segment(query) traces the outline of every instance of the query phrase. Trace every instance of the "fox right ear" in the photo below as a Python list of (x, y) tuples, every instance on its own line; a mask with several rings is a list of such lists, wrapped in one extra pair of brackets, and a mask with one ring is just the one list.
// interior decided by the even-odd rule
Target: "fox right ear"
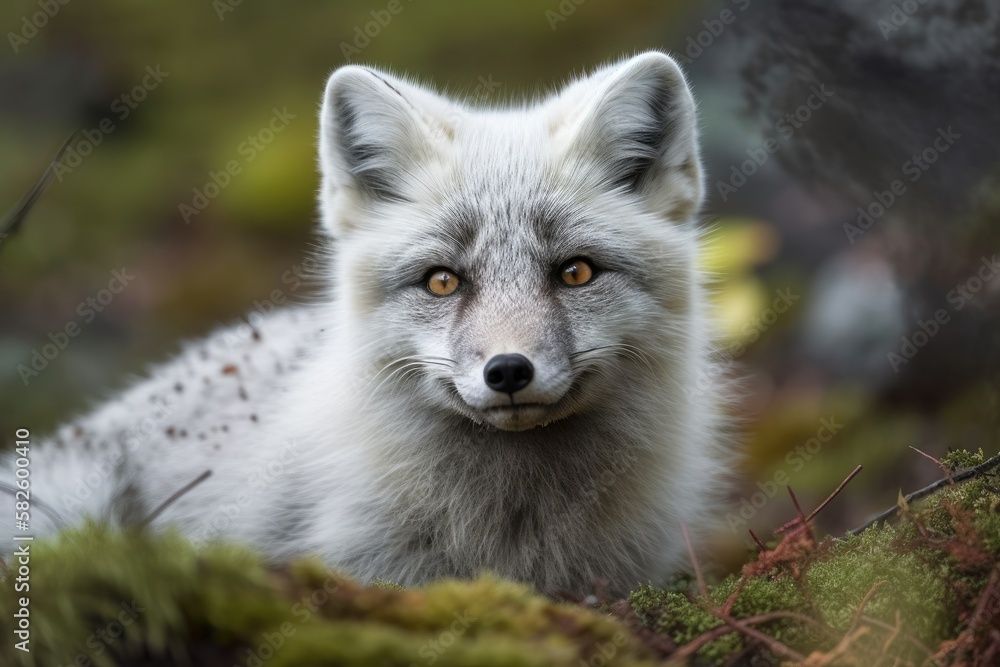
[(321, 110), (319, 155), (323, 179), (323, 196), (328, 199), (349, 192), (367, 201), (406, 201), (406, 193), (432, 158), (446, 132), (441, 131), (448, 115), (442, 111), (446, 103), (435, 95), (382, 72), (366, 67), (351, 65), (336, 70), (328, 81)]
[(687, 221), (700, 204), (703, 188), (698, 152), (695, 104), (683, 74), (677, 64), (665, 54), (652, 50), (600, 70), (570, 85), (551, 104), (553, 134), (565, 148), (565, 153), (574, 168), (590, 174), (607, 189), (619, 189), (640, 195), (653, 210), (670, 220)]

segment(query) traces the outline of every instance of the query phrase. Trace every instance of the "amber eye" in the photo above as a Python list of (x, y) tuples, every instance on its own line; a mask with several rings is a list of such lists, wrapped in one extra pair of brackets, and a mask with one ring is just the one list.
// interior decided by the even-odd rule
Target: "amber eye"
[(579, 258), (568, 261), (560, 267), (560, 278), (566, 285), (573, 286), (578, 286), (586, 284), (593, 278), (594, 272), (590, 264), (585, 260)]
[(434, 294), (440, 296), (446, 296), (452, 294), (458, 287), (460, 282), (456, 274), (449, 269), (434, 269), (429, 275), (427, 282), (427, 288)]

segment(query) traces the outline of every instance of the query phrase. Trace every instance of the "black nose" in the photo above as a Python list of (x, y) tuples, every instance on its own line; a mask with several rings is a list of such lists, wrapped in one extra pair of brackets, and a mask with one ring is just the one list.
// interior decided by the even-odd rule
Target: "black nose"
[(533, 378), (533, 367), (530, 361), (524, 356), (520, 354), (503, 354), (495, 356), (489, 360), (484, 369), (484, 376), (486, 384), (493, 390), (511, 394), (527, 386)]

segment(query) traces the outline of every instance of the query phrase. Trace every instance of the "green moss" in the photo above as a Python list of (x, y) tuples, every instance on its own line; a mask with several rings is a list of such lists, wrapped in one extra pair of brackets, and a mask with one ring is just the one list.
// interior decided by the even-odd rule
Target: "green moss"
[[(610, 615), (580, 606), (554, 602), (523, 585), (487, 578), (466, 582), (442, 580), (424, 588), (405, 588), (384, 580), (365, 587), (311, 559), (271, 566), (247, 549), (220, 543), (197, 548), (175, 534), (118, 534), (93, 524), (31, 547), (31, 654), (16, 653), (12, 641), (0, 644), (0, 664), (51, 665), (234, 665), (286, 667), (315, 664), (360, 665), (609, 665), (650, 665), (669, 650)], [(814, 549), (807, 540), (765, 555), (768, 574), (746, 578), (734, 574), (710, 586), (707, 597), (699, 597), (690, 578), (680, 577), (666, 587), (641, 586), (628, 599), (641, 624), (680, 647), (723, 625), (716, 612), (735, 594), (731, 614), (737, 619), (773, 615), (753, 627), (803, 655), (831, 651), (855, 625), (862, 602), (878, 583), (863, 609), (868, 635), (853, 639), (848, 648), (853, 664), (866, 664), (880, 653), (898, 619), (901, 631), (888, 650), (884, 661), (922, 662), (929, 651), (958, 636), (1000, 555), (1000, 499), (993, 479), (984, 478), (947, 488), (905, 509), (890, 525), (876, 525), (856, 537), (824, 540)], [(725, 632), (695, 653), (698, 664), (725, 664), (738, 654), (752, 657), (761, 645), (738, 632)], [(0, 596), (0, 630), (10, 638), (18, 598), (8, 574)], [(980, 453), (954, 458), (964, 466), (986, 458)], [(620, 613), (620, 606), (607, 600), (602, 608)]]
[[(709, 611), (707, 601), (700, 599), (693, 599), (681, 592), (664, 590), (651, 586), (642, 586), (630, 595), (630, 604), (648, 626), (667, 636), (678, 645), (686, 644), (706, 632), (724, 623)], [(792, 579), (787, 577), (777, 579), (757, 578), (749, 580), (740, 592), (732, 609), (733, 615), (738, 618), (746, 618), (776, 612), (800, 612), (804, 610), (804, 599), (798, 587)], [(814, 641), (814, 631), (786, 619), (780, 619), (756, 626), (777, 639), (797, 645), (806, 645)], [(715, 664), (747, 646), (738, 633), (729, 633), (709, 643), (696, 654), (700, 660)], [(712, 607), (721, 607), (740, 585), (739, 577), (731, 576), (710, 587), (709, 602)]]
[(946, 581), (947, 569), (933, 562), (934, 558), (919, 550), (900, 548), (896, 543), (898, 532), (890, 528), (874, 526), (862, 534), (837, 543), (827, 558), (813, 565), (806, 574), (806, 581), (823, 619), (836, 631), (847, 632), (857, 610), (870, 590), (880, 584), (864, 609), (864, 615), (894, 624), (897, 609), (906, 617), (908, 629), (929, 644), (937, 644), (954, 630), (953, 599)]
[[(629, 601), (646, 626), (682, 645), (723, 624), (708, 608), (720, 608), (744, 581), (731, 613), (737, 620), (774, 612), (785, 612), (786, 617), (754, 627), (804, 655), (832, 650), (854, 626), (861, 606), (866, 597), (862, 624), (870, 627), (867, 635), (853, 639), (849, 650), (859, 665), (879, 654), (898, 619), (901, 634), (891, 643), (891, 658), (919, 663), (927, 657), (922, 645), (935, 648), (958, 634), (964, 614), (974, 606), (1000, 553), (1000, 496), (989, 478), (972, 480), (943, 490), (907, 508), (891, 525), (877, 524), (858, 536), (828, 540), (796, 561), (802, 575), (797, 578), (778, 566), (770, 574), (745, 580), (733, 575), (710, 587), (707, 601), (691, 595), (690, 589), (663, 590), (648, 586), (635, 590)], [(732, 632), (704, 646), (696, 655), (705, 664), (721, 664), (748, 648), (747, 640)], [(982, 453), (953, 453), (950, 465), (964, 468), (982, 463), (986, 456)], [(801, 616), (815, 619), (812, 623), (800, 622)]]
[(952, 470), (957, 470), (971, 468), (979, 465), (985, 462), (987, 458), (982, 448), (975, 452), (971, 452), (963, 449), (951, 450), (941, 461)]
[(1000, 500), (994, 497), (989, 501), (989, 509), (985, 511), (979, 511), (976, 515), (975, 525), (977, 530), (983, 539), (984, 545), (990, 552), (1000, 557)]
[[(607, 665), (634, 666), (651, 664), (649, 651), (619, 621), (578, 606), (552, 602), (522, 585), (485, 578), (469, 582), (441, 581), (420, 590), (385, 585), (365, 587), (325, 569), (316, 561), (300, 561), (278, 568), (268, 567), (252, 553), (232, 546), (215, 545), (197, 549), (175, 535), (115, 534), (93, 525), (63, 534), (57, 542), (32, 546), (31, 585), (32, 653), (21, 656), (8, 640), (0, 649), (0, 664), (55, 665), (72, 664), (80, 655), (103, 667), (146, 660), (156, 664), (254, 664), (257, 659), (275, 667), (315, 664), (366, 665), (573, 665), (599, 655)], [(0, 609), (6, 637), (17, 602), (12, 586), (6, 585), (0, 596)]]
[(396, 583), (382, 579), (376, 579), (371, 585), (378, 588), (385, 588), (383, 589), (402, 591), (406, 588)]

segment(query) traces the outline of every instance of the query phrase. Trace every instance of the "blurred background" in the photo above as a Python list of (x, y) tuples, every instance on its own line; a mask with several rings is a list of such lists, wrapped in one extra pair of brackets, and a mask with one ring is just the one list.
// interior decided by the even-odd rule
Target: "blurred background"
[(714, 273), (727, 362), (745, 377), (738, 406), (747, 455), (711, 556), (721, 570), (744, 559), (748, 527), (763, 536), (794, 515), (783, 486), (790, 484), (809, 512), (858, 464), (865, 470), (817, 520), (821, 531), (838, 532), (855, 526), (941, 473), (910, 446), (940, 458), (952, 446), (997, 451), (1000, 293), (1000, 199), (997, 188), (1000, 103), (1000, 3), (964, 0), (887, 2), (592, 0), (457, 2), (424, 0), (269, 3), (229, 0), (149, 5), (119, 0), (7, 0), (0, 10), (0, 210), (14, 205), (39, 177), (62, 142), (80, 128), (46, 193), (19, 234), (0, 239), (0, 441), (11, 443), (16, 427), (41, 435), (65, 418), (99, 403), (152, 363), (169, 357), (182, 339), (198, 337), (278, 298), (306, 303), (315, 290), (306, 279), (314, 222), (316, 107), (328, 72), (347, 61), (374, 62), (486, 104), (538, 95), (583, 70), (640, 49), (665, 48), (682, 62), (699, 100), (707, 183), (705, 263)]

